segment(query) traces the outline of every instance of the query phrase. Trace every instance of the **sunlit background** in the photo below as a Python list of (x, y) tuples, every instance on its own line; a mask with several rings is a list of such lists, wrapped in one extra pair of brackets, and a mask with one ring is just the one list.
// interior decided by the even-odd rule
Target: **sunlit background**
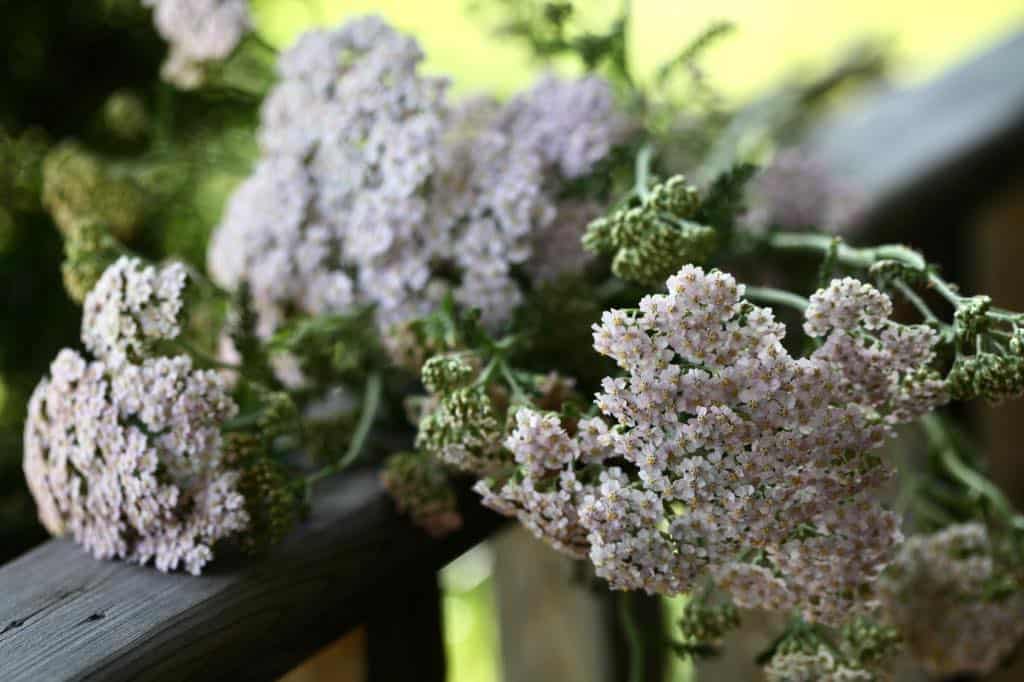
[[(845, 49), (866, 37), (883, 41), (893, 58), (892, 78), (900, 85), (923, 80), (1022, 26), (1024, 7), (1019, 0), (993, 0), (965, 3), (939, 3), (923, 0), (874, 0), (823, 2), (819, 0), (724, 0), (696, 2), (677, 0), (634, 0), (630, 33), (633, 69), (642, 79), (715, 20), (734, 22), (737, 31), (712, 49), (703, 62), (717, 88), (737, 102), (757, 94), (790, 75), (832, 61)], [(309, 26), (335, 24), (356, 13), (379, 12), (401, 28), (416, 35), (425, 49), (428, 71), (451, 76), (456, 93), (485, 91), (507, 93), (527, 85), (537, 68), (521, 45), (498, 41), (491, 34), (494, 25), (486, 9), (469, 0), (254, 0), (259, 31), (268, 42), (284, 47)], [(500, 679), (498, 642), (491, 579), (492, 552), (484, 545), (458, 560), (444, 572), (446, 643), (452, 682), (495, 682)], [(575, 3), (596, 24), (609, 21), (621, 6), (619, 1), (592, 0)], [(688, 667), (678, 665), (672, 679), (681, 681), (690, 678)]]

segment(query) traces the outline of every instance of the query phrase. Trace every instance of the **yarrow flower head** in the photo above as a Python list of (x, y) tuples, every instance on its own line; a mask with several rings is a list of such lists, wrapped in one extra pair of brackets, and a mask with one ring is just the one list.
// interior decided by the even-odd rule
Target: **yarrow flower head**
[(88, 362), (74, 351), (63, 350), (51, 365), (50, 376), (39, 384), (30, 401), (24, 439), (24, 471), (44, 526), (55, 535), (69, 534), (99, 559), (119, 558), (142, 564), (152, 561), (161, 572), (183, 568), (196, 575), (212, 557), (214, 544), (245, 530), (250, 520), (238, 488), (239, 473), (228, 466), (222, 455), (220, 425), (238, 411), (215, 372), (194, 370), (188, 357), (150, 358), (137, 365), (122, 366), (115, 372), (102, 361)]
[(794, 229), (798, 230), (810, 228), (840, 233), (846, 230), (861, 217), (865, 209), (866, 196), (820, 159), (800, 149), (787, 149), (778, 153), (750, 184), (749, 197), (751, 208), (741, 220), (748, 229), (761, 231), (773, 228)]
[[(602, 81), (550, 79), (504, 106), (485, 98), (454, 105), (447, 100), (447, 81), (419, 74), (422, 53), (417, 43), (375, 17), (364, 17), (333, 31), (309, 32), (279, 58), (280, 81), (264, 102), (260, 131), (264, 157), (231, 200), (209, 250), (209, 268), (220, 284), (235, 289), (243, 279), (249, 283), (265, 334), (271, 332), (290, 309), (312, 313), (341, 312), (352, 305), (373, 303), (382, 330), (429, 312), (449, 290), (462, 305), (480, 308), (488, 324), (504, 322), (523, 296), (512, 267), (528, 263), (536, 245), (551, 235), (568, 244), (573, 222), (579, 236), (590, 213), (563, 207), (557, 193), (565, 181), (591, 169), (625, 133), (624, 119), (613, 111), (610, 87)], [(560, 98), (556, 116), (541, 105), (552, 97)], [(549, 279), (556, 267), (543, 268), (536, 276)]]
[(1024, 638), (1024, 592), (1014, 574), (1014, 567), (999, 559), (997, 544), (983, 524), (967, 523), (951, 526), (937, 533), (908, 538), (878, 585), (884, 615), (900, 630), (910, 653), (931, 675), (948, 678), (960, 674), (986, 675), (994, 671)]
[(153, 8), (153, 18), (157, 31), (170, 45), (170, 52), (162, 68), (162, 75), (165, 80), (183, 89), (192, 89), (200, 85), (204, 78), (204, 66), (209, 62), (222, 60), (231, 54), (251, 28), (251, 20), (247, 0), (142, 0), (142, 5)]
[[(932, 336), (916, 332), (905, 335), (895, 326), (874, 348), (883, 361), (884, 390), (862, 393), (866, 380), (850, 364), (862, 361), (856, 354), (838, 352), (831, 337), (839, 330), (861, 343), (859, 335), (888, 324), (888, 305), (862, 317), (835, 316), (843, 328), (829, 332), (823, 347), (809, 358), (792, 358), (781, 343), (786, 331), (768, 310), (743, 301), (743, 287), (727, 275), (687, 265), (667, 281), (668, 294), (644, 297), (637, 312), (611, 310), (594, 329), (594, 348), (617, 361), (626, 376), (606, 379), (595, 404), (616, 426), (608, 428), (601, 419), (589, 422), (573, 440), (553, 417), (538, 422), (524, 413), (506, 444), (521, 465), (524, 485), (532, 485), (541, 472), (565, 471), (550, 493), (574, 508), (573, 524), (586, 530), (587, 551), (598, 572), (616, 588), (673, 594), (689, 591), (698, 577), (709, 572), (740, 606), (779, 609), (801, 608), (808, 619), (835, 623), (868, 606), (865, 596), (900, 537), (897, 518), (873, 501), (873, 492), (891, 473), (874, 451), (888, 435), (891, 423), (945, 399), (941, 394), (925, 392), (906, 397), (907, 376), (917, 376), (931, 358)], [(522, 500), (514, 484), (507, 492), (484, 490), (491, 506), (524, 516), (546, 535), (533, 499)], [(616, 456), (630, 465), (629, 471), (614, 466), (603, 470), (598, 480), (578, 481), (584, 453), (596, 448), (600, 459)], [(554, 534), (555, 546), (568, 544)], [(874, 300), (883, 294), (866, 292)]]
[(183, 305), (182, 295), (186, 282), (186, 270), (180, 263), (173, 263), (159, 268), (145, 264), (137, 258), (122, 256), (103, 273), (96, 285), (86, 297), (83, 305), (82, 340), (87, 349), (111, 368), (117, 368), (129, 361), (144, 355), (149, 345), (155, 341), (174, 339), (181, 332), (180, 321)]

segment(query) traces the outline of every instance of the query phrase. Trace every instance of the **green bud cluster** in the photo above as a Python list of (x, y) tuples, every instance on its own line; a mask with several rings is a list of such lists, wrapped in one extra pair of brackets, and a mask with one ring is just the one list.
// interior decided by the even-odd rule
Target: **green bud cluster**
[(42, 182), (42, 161), (46, 151), (46, 140), (43, 134), (32, 129), (16, 136), (9, 134), (0, 127), (0, 209), (11, 211), (27, 210), (38, 206), (38, 199)]
[(895, 627), (883, 624), (871, 619), (863, 617), (857, 617), (846, 623), (840, 631), (843, 651), (848, 653), (849, 658), (856, 662), (862, 667), (868, 667), (880, 665), (897, 653), (901, 646), (901, 638), (899, 632)]
[(432, 357), (424, 363), (421, 372), (421, 381), (429, 393), (440, 395), (467, 386), (473, 380), (474, 369), (462, 356), (450, 354), (445, 354)]
[(241, 474), (238, 487), (245, 500), (245, 506), (250, 518), (249, 530), (242, 536), (242, 547), (247, 553), (258, 554), (266, 551), (281, 541), (294, 526), (303, 511), (303, 499), (299, 488), (288, 470), (269, 456), (259, 439), (252, 434), (232, 433), (225, 436), (225, 452), (239, 467)]
[(87, 294), (93, 288), (108, 266), (112, 264), (119, 256), (116, 240), (110, 235), (108, 227), (96, 218), (86, 217), (75, 220), (67, 229), (64, 242), (64, 260), (61, 267), (64, 286), (70, 298), (78, 304), (82, 304)]
[(472, 472), (489, 471), (499, 454), (503, 433), (502, 424), (490, 398), (483, 387), (465, 387), (453, 391), (442, 398), (436, 409), (424, 416), (420, 423), (415, 443), (416, 447), (459, 469)]
[(300, 418), (298, 407), (290, 394), (284, 391), (271, 391), (262, 397), (263, 409), (256, 424), (260, 434), (268, 444), (279, 436), (294, 432)]
[(43, 160), (42, 201), (61, 231), (66, 234), (71, 231), (76, 222), (86, 218), (93, 218), (108, 225), (116, 238), (125, 242), (133, 236), (144, 217), (146, 199), (141, 189), (129, 179), (114, 177), (97, 158), (73, 143), (64, 143), (52, 149)]
[(401, 452), (390, 456), (385, 462), (381, 474), (381, 481), (393, 498), (399, 511), (409, 515), (414, 523), (435, 537), (442, 536), (458, 528), (461, 524), (456, 493), (446, 470), (437, 460), (419, 453)]
[(955, 311), (954, 318), (954, 328), (958, 339), (969, 344), (974, 340), (977, 335), (985, 333), (989, 329), (991, 321), (986, 315), (991, 307), (991, 298), (984, 295), (979, 295), (962, 300)]
[(726, 634), (740, 625), (739, 611), (731, 601), (717, 604), (711, 604), (702, 599), (692, 599), (685, 606), (679, 622), (681, 633), (684, 637), (695, 642), (714, 644), (719, 643)]
[(695, 188), (688, 184), (682, 176), (675, 176), (667, 181), (655, 186), (638, 206), (622, 208), (590, 224), (583, 238), (583, 247), (590, 251), (612, 256), (612, 269), (615, 275), (623, 279), (651, 286), (659, 286), (685, 263), (702, 263), (710, 256), (716, 246), (716, 234), (714, 229), (691, 220), (700, 208), (700, 201)]
[(993, 403), (998, 403), (1008, 398), (1013, 398), (1024, 395), (1024, 356), (1012, 350), (1010, 354), (999, 354), (988, 352), (959, 357), (954, 364), (947, 378), (950, 394), (954, 400), (968, 400), (981, 397)]

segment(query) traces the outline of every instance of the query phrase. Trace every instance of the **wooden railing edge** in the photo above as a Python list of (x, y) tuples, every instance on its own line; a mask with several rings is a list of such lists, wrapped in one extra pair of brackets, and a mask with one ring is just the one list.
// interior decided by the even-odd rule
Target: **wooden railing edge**
[(215, 563), (203, 577), (160, 573), (152, 568), (94, 560), (68, 540), (51, 540), (0, 568), (0, 676), (5, 682), (74, 679), (131, 680), (173, 680), (271, 679), (287, 671), (353, 627), (371, 620), (388, 600), (380, 595), (401, 595), (498, 528), (501, 519), (475, 504), (468, 504), (463, 529), (443, 540), (435, 541), (398, 514), (374, 472), (363, 469), (342, 476), (315, 502), (311, 517), (268, 557), (254, 560), (231, 558)]

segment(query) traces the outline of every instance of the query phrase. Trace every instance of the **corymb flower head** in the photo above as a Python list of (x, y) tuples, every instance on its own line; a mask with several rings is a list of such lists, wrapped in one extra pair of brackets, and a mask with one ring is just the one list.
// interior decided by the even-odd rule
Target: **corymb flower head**
[(88, 362), (72, 350), (63, 350), (53, 362), (50, 375), (39, 384), (30, 401), (24, 436), (24, 470), (42, 522), (53, 535), (68, 534), (99, 559), (119, 558), (143, 564), (152, 561), (162, 572), (182, 568), (196, 575), (212, 557), (216, 542), (246, 530), (249, 521), (244, 498), (238, 491), (239, 473), (228, 466), (222, 454), (220, 425), (238, 411), (216, 372), (194, 370), (188, 357), (156, 358), (120, 369), (115, 375), (103, 361)]

